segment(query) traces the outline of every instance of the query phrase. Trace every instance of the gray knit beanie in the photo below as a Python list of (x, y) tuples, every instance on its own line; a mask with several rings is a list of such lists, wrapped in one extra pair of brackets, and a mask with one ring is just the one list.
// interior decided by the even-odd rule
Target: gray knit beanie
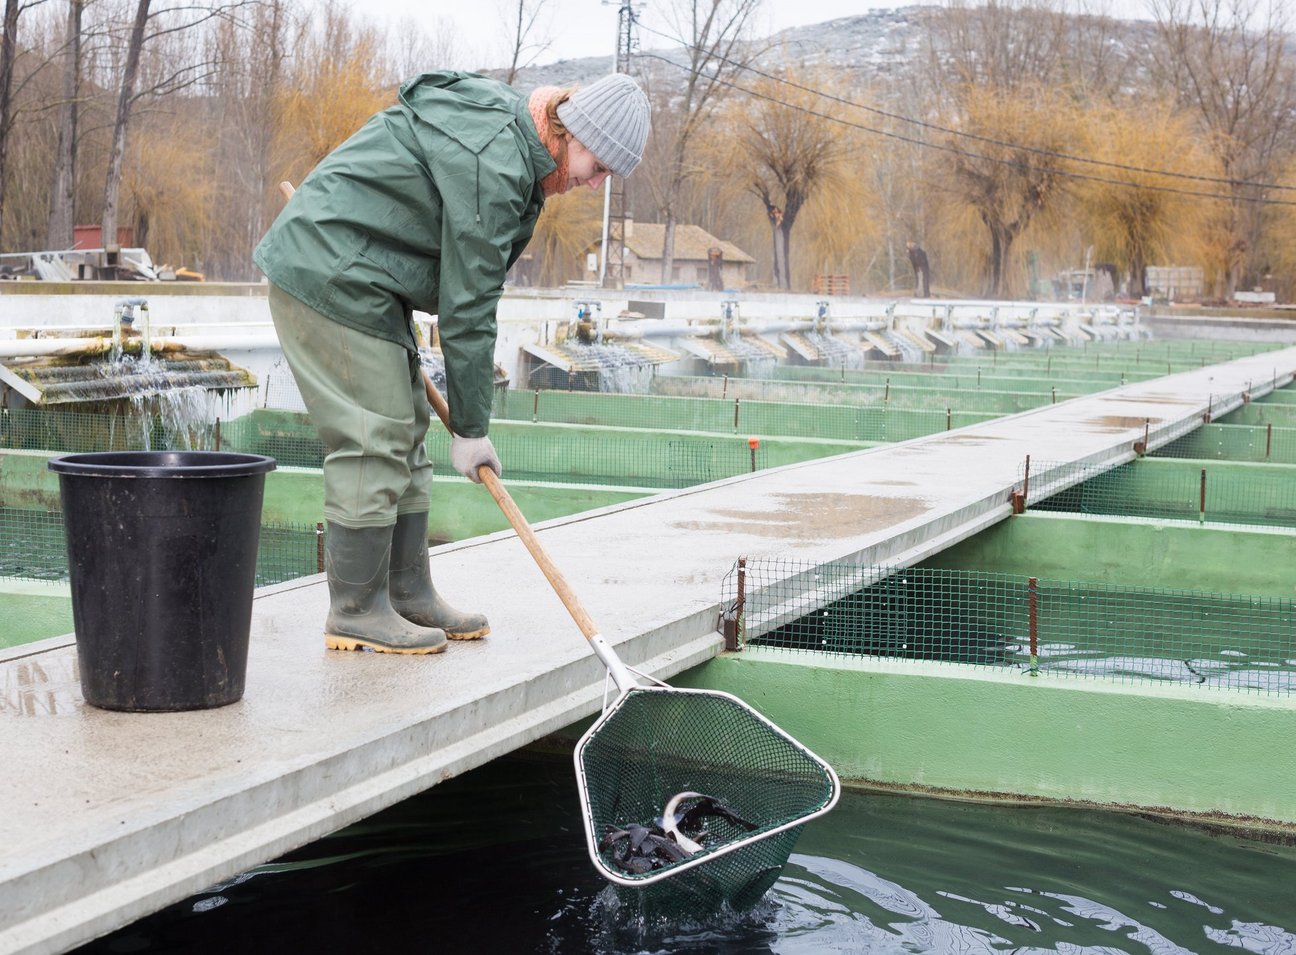
[(636, 168), (643, 154), (650, 123), (648, 99), (640, 87), (626, 74), (614, 73), (578, 90), (557, 107), (557, 115), (572, 135), (617, 176), (626, 177)]

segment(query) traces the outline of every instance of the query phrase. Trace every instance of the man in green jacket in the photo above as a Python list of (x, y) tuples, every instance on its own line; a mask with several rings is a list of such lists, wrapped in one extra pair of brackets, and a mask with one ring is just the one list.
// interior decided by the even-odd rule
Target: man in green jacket
[(504, 84), (465, 72), (423, 73), (400, 88), (398, 104), (377, 114), (311, 171), (256, 249), (253, 257), (270, 281), (269, 304), (280, 343), (327, 453), (324, 462), (327, 573), (331, 602), (325, 630), (327, 648), (422, 654), (443, 651), (447, 639), (475, 639), (490, 630), (483, 614), (458, 612), (441, 598), (430, 580), (426, 538), (431, 468), (423, 445), (430, 417), (412, 323), (413, 309), (436, 314), (446, 369), (454, 468), (475, 482), (480, 465), (502, 470), (488, 436), (494, 370), (495, 314), (507, 270), (526, 247), (546, 197), (579, 185), (599, 186), (610, 172), (625, 177), (639, 164), (649, 130), (649, 106), (643, 91), (625, 74), (613, 74), (575, 92), (543, 87), (527, 97)]

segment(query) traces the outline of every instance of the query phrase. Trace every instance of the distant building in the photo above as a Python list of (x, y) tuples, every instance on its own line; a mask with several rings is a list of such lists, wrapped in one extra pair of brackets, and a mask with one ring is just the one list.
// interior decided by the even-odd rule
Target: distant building
[[(100, 249), (105, 247), (102, 241), (102, 230), (99, 224), (91, 225), (75, 225), (73, 250), (81, 250)], [(127, 226), (118, 226), (117, 233), (117, 245), (122, 248), (135, 247), (134, 228)]]
[[(676, 224), (672, 268), (667, 284), (696, 285), (705, 289), (743, 288), (753, 280), (756, 259), (732, 243), (715, 237), (697, 225)], [(661, 273), (665, 227), (662, 223), (641, 223), (627, 218), (623, 281), (627, 283), (656, 284), (663, 281)], [(608, 262), (617, 262), (616, 239), (609, 239)], [(594, 242), (588, 250), (597, 254), (600, 243)]]

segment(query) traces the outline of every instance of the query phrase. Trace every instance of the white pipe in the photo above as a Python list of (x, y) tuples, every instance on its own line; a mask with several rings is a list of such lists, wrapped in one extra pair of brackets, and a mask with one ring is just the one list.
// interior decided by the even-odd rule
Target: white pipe
[[(607, 326), (607, 335), (612, 338), (633, 339), (694, 336), (714, 336), (722, 331), (723, 324), (712, 323), (708, 324), (692, 323), (682, 320), (635, 320), (621, 321), (615, 320)], [(792, 331), (815, 331), (813, 322), (802, 320), (786, 320), (782, 321), (750, 321), (741, 328), (759, 334), (770, 334)], [(877, 331), (886, 328), (886, 322), (879, 319), (829, 319), (827, 329), (828, 333), (851, 331)]]
[[(599, 288), (606, 286), (607, 262), (607, 252), (609, 235), (610, 211), (611, 175), (605, 177), (604, 186), (604, 196), (599, 263)], [(623, 249), (624, 247), (624, 235), (623, 237)]]
[[(92, 338), (49, 338), (0, 340), (0, 359), (107, 353), (111, 352), (113, 343), (111, 338), (96, 337)], [(279, 342), (276, 336), (228, 335), (207, 335), (182, 338), (156, 338), (151, 343), (152, 353), (167, 352), (272, 349), (279, 349)]]

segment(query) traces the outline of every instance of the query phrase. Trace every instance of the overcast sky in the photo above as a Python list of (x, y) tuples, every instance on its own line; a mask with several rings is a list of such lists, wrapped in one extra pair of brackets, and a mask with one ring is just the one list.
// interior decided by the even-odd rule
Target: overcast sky
[[(464, 57), (458, 66), (502, 66), (508, 51), (503, 11), (510, 3), (516, 11), (516, 0), (364, 0), (363, 11), (394, 24), (412, 21), (415, 26), (434, 33), (439, 23), (452, 25), (456, 40), (456, 54)], [(544, 33), (552, 38), (549, 48), (534, 61), (540, 63), (577, 57), (607, 55), (610, 63), (616, 47), (617, 10), (621, 0), (544, 0)], [(765, 0), (756, 22), (756, 35), (767, 35), (790, 26), (818, 23), (875, 9), (942, 2), (938, 0)], [(661, 14), (671, 0), (649, 0), (638, 7), (644, 28), (639, 35), (644, 48), (665, 44), (650, 31), (671, 32)], [(1147, 19), (1146, 0), (1086, 0), (1088, 9), (1126, 18)]]

